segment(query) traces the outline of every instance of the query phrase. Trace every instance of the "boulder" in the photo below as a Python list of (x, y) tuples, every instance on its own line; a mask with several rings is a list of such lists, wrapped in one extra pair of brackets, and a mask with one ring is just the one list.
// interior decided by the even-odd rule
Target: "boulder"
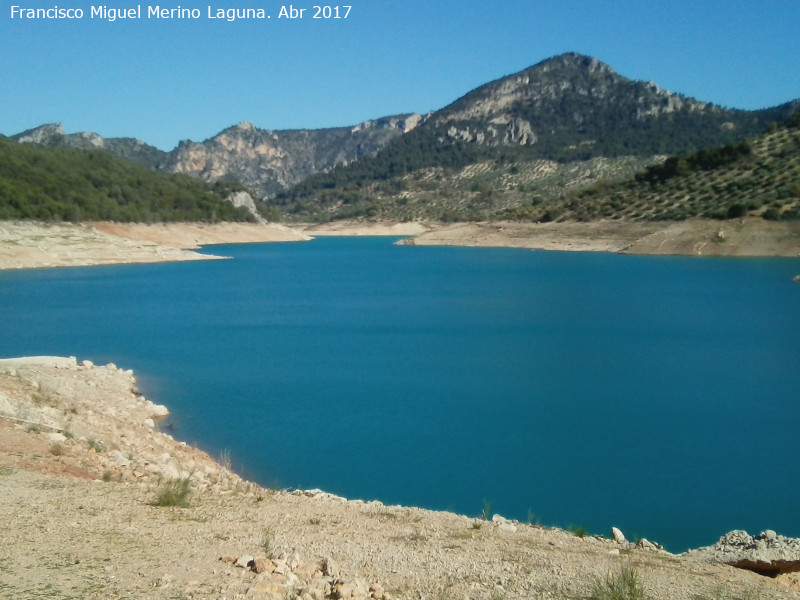
[(254, 559), (251, 555), (241, 555), (235, 560), (234, 566), (242, 568), (247, 568)]
[(264, 572), (271, 573), (275, 571), (275, 567), (271, 560), (262, 557), (254, 559), (253, 564), (251, 568), (254, 572), (259, 574)]
[(614, 542), (619, 543), (617, 544), (622, 544), (626, 543), (626, 539), (624, 535), (621, 530), (616, 527), (612, 527), (612, 535)]

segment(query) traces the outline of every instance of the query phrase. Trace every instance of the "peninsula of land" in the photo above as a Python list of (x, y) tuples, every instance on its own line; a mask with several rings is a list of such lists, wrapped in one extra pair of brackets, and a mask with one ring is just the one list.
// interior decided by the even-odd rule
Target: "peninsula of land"
[(676, 222), (621, 222), (617, 221), (536, 223), (498, 222), (444, 224), (432, 222), (340, 221), (323, 224), (290, 225), (233, 223), (208, 224), (194, 223), (128, 224), (102, 222), (81, 224), (0, 221), (0, 270), (119, 264), (171, 262), (220, 259), (225, 257), (195, 251), (207, 245), (311, 241), (316, 236), (393, 236), (407, 238), (399, 242), (405, 245), (495, 247), (504, 247), (536, 250), (598, 252), (648, 255), (787, 257), (800, 257), (800, 222), (769, 222), (758, 218), (745, 218), (731, 221), (691, 220)]
[(643, 539), (634, 545), (610, 525), (605, 535), (580, 537), (560, 529), (524, 524), (497, 516), (485, 519), (343, 498), (320, 491), (274, 491), (244, 480), (229, 469), (239, 458), (223, 454), (217, 459), (168, 435), (169, 409), (142, 396), (132, 372), (111, 364), (100, 366), (73, 358), (33, 357), (0, 360), (0, 519), (3, 543), (0, 547), (0, 595), (11, 598), (127, 598), (131, 600), (184, 598), (278, 600), (283, 598), (385, 600), (408, 598), (589, 598), (621, 573), (634, 573), (643, 596), (651, 600), (747, 599), (782, 600), (800, 599), (800, 543), (770, 531), (754, 536), (735, 531), (723, 537), (717, 546), (676, 556)]

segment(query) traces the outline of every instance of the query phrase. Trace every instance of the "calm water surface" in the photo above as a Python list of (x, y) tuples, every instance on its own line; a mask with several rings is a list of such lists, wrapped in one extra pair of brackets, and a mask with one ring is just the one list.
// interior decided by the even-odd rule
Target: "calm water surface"
[(800, 536), (800, 313), (800, 286), (790, 281), (800, 270), (800, 260), (662, 258), (484, 249), (394, 247), (389, 239), (333, 239), (309, 243), (219, 247), (211, 251), (236, 257), (231, 261), (0, 273), (0, 356), (63, 354), (134, 369), (147, 396), (172, 408), (179, 436), (217, 455), (228, 449), (236, 469), (263, 484), (322, 489), (350, 497), (478, 514), (487, 499), (500, 514), (525, 521), (531, 512), (545, 524), (582, 526), (593, 532), (608, 533), (611, 526), (661, 542), (674, 551), (715, 542), (725, 532), (738, 528)]

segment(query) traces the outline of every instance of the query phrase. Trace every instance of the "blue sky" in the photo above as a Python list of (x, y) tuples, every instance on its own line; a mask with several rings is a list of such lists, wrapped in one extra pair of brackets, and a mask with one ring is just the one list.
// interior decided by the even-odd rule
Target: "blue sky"
[[(669, 90), (730, 107), (752, 109), (776, 105), (800, 97), (800, 2), (796, 0), (618, 0), (614, 2), (563, 0), (513, 0), (502, 2), (463, 0), (347, 0), (352, 7), (347, 20), (312, 20), (314, 2), (291, 4), (308, 9), (304, 20), (277, 20), (282, 3), (263, 0), (156, 2), (105, 0), (107, 6), (119, 8), (146, 6), (198, 8), (203, 16), (196, 20), (132, 20), (111, 22), (89, 18), (90, 6), (103, 4), (84, 0), (2, 0), (0, 12), (0, 133), (10, 135), (49, 122), (62, 122), (67, 132), (92, 131), (106, 137), (135, 137), (168, 151), (182, 139), (203, 140), (238, 122), (249, 121), (264, 129), (313, 128), (343, 126), (386, 115), (439, 109), (481, 84), (521, 70), (554, 55), (573, 51), (597, 57), (625, 77), (652, 81)], [(9, 18), (12, 5), (34, 8), (83, 8), (83, 20), (30, 21)], [(272, 19), (230, 22), (206, 17), (208, 8), (264, 8)]]

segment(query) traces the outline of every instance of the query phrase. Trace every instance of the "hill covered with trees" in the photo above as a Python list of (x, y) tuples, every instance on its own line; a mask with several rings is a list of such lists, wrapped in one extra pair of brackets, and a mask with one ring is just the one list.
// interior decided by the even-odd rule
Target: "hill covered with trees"
[(178, 175), (163, 175), (114, 157), (102, 150), (53, 149), (18, 143), (0, 136), (0, 220), (31, 219), (47, 221), (89, 221), (94, 220), (130, 222), (219, 221), (246, 221), (254, 218), (246, 211), (225, 200), (230, 194), (245, 189), (239, 183), (220, 181), (212, 185), (191, 177)]
[[(361, 217), (474, 219), (495, 217), (500, 212), (526, 202), (526, 196), (540, 203), (557, 199), (572, 185), (584, 186), (600, 179), (616, 179), (630, 175), (629, 166), (653, 163), (665, 155), (686, 153), (727, 144), (764, 132), (773, 123), (784, 121), (796, 106), (795, 102), (757, 112), (729, 109), (662, 90), (654, 84), (626, 79), (596, 59), (575, 54), (567, 54), (546, 60), (526, 70), (479, 87), (443, 109), (428, 116), (417, 128), (396, 139), (376, 154), (311, 177), (266, 201), (289, 219), (322, 220)], [(571, 182), (563, 179), (561, 189), (548, 175), (553, 172), (577, 175)], [(437, 187), (441, 195), (451, 194), (452, 201), (424, 193)], [(424, 197), (432, 201), (429, 207), (416, 200)], [(465, 190), (461, 183), (472, 178)]]

